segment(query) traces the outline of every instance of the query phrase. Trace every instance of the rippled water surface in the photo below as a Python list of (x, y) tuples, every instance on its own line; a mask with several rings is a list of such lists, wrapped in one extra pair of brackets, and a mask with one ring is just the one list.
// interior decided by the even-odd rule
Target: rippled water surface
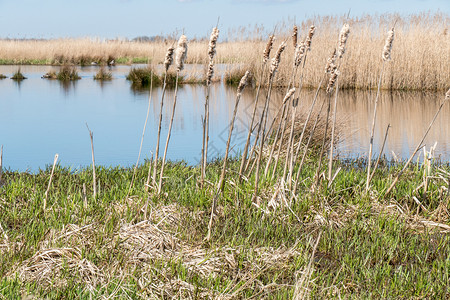
[[(55, 80), (41, 79), (42, 75), (52, 69), (58, 71), (58, 67), (42, 66), (22, 66), (21, 71), (28, 79), (18, 82), (8, 79), (0, 80), (0, 144), (4, 146), (3, 165), (13, 170), (35, 171), (53, 162), (54, 155), (58, 152), (61, 165), (77, 168), (91, 164), (91, 151), (87, 123), (94, 134), (96, 164), (130, 166), (136, 162), (149, 100), (149, 90), (135, 91), (125, 77), (131, 66), (119, 66), (112, 68), (113, 80), (105, 82), (93, 81), (93, 75), (99, 70), (96, 66), (80, 68), (81, 80), (64, 84)], [(378, 154), (386, 126), (391, 125), (384, 153), (390, 158), (406, 159), (420, 140), (443, 98), (443, 94), (427, 93), (385, 93), (381, 95), (378, 110), (374, 153)], [(168, 153), (169, 160), (183, 160), (194, 166), (199, 161), (202, 143), (202, 126), (201, 119), (204, 112), (205, 87), (201, 85), (183, 85), (179, 90), (175, 118)], [(345, 92), (339, 93), (338, 106), (338, 120), (340, 131), (340, 142), (337, 153), (341, 157), (365, 157), (367, 153), (375, 92)], [(235, 89), (216, 82), (211, 89), (209, 158), (214, 158), (223, 154), (228, 133), (228, 125), (234, 109)], [(426, 148), (437, 142), (436, 154), (446, 161), (450, 159), (450, 108), (448, 104), (441, 112), (426, 141)], [(247, 89), (242, 97), (233, 138), (233, 153), (239, 153), (245, 138), (254, 100), (255, 90)], [(160, 97), (162, 90), (154, 87), (150, 101), (150, 114), (141, 159), (150, 158), (155, 149)], [(165, 99), (160, 152), (163, 153), (175, 91), (167, 90)], [(301, 96), (300, 107), (302, 111), (307, 111), (315, 91), (304, 91)], [(271, 106), (272, 113), (276, 111), (283, 96), (283, 91), (274, 94)], [(0, 73), (10, 76), (17, 70), (18, 66), (0, 66)]]

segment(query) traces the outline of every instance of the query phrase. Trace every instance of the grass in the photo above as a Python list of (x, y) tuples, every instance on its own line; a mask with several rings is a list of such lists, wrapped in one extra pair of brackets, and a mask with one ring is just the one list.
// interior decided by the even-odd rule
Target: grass
[(0, 79), (5, 79), (8, 77), (6, 75), (2, 74), (0, 74)]
[[(395, 90), (446, 90), (450, 77), (450, 62), (447, 51), (450, 46), (450, 37), (447, 26), (449, 19), (448, 15), (441, 13), (420, 13), (407, 16), (388, 15), (355, 17), (348, 20), (351, 32), (347, 45), (346, 58), (341, 70), (340, 89), (373, 89), (377, 87), (378, 65), (387, 30), (395, 23), (396, 32), (392, 62), (386, 70), (382, 83), (382, 89)], [(31, 41), (11, 40), (0, 40), (0, 63), (11, 64), (88, 64), (92, 63), (105, 64), (109, 57), (116, 58), (116, 64), (149, 63), (149, 53), (153, 53), (150, 62), (157, 65), (163, 62), (167, 45), (173, 42), (170, 38), (164, 41), (141, 43), (123, 40), (104, 40), (89, 38), (81, 39), (62, 39)], [(216, 63), (236, 63), (243, 64), (243, 69), (250, 70), (255, 76), (256, 83), (261, 81), (259, 69), (262, 54), (269, 34), (273, 32), (273, 28), (259, 29), (255, 32), (252, 27), (229, 32), (228, 36), (221, 34), (217, 46)], [(324, 65), (333, 47), (340, 28), (347, 17), (323, 16), (304, 21), (299, 27), (301, 41), (311, 24), (316, 24), (317, 30), (312, 42), (312, 49), (305, 67), (304, 87), (316, 87), (323, 72)], [(208, 38), (189, 41), (189, 53), (187, 63), (203, 64), (207, 62)], [(274, 84), (278, 86), (284, 86), (288, 84), (294, 49), (290, 43), (280, 65), (278, 79)], [(281, 40), (290, 38), (293, 21), (285, 21), (277, 25), (275, 50)], [(415, 52), (410, 49), (420, 49)]]
[(162, 83), (159, 76), (150, 68), (148, 67), (144, 67), (146, 68), (132, 68), (126, 78), (127, 80), (131, 81), (133, 86), (138, 87), (145, 87), (149, 86), (151, 81), (153, 82), (153, 85), (158, 86), (156, 85), (161, 85)]
[(10, 78), (17, 81), (20, 81), (26, 79), (28, 78), (26, 77), (21, 73), (20, 68), (13, 74), (14, 75)]
[(81, 79), (81, 78), (78, 74), (76, 67), (66, 65), (65, 67), (64, 65), (56, 75), (56, 79), (60, 80), (61, 81), (73, 81)]
[(94, 80), (102, 80), (100, 81), (107, 80), (111, 80), (112, 78), (112, 73), (107, 71), (102, 67), (94, 76)]
[[(177, 298), (213, 298), (221, 294), (238, 298), (261, 297), (292, 299), (296, 284), (310, 261), (314, 242), (321, 235), (312, 263), (312, 274), (308, 284), (308, 294), (313, 298), (425, 298), (445, 298), (450, 296), (448, 287), (450, 260), (449, 212), (450, 196), (445, 190), (450, 170), (448, 165), (437, 166), (427, 195), (415, 190), (422, 180), (422, 166), (418, 164), (410, 167), (389, 200), (382, 197), (390, 179), (400, 166), (383, 166), (376, 173), (371, 194), (364, 193), (365, 169), (354, 168), (354, 163), (339, 163), (343, 169), (331, 188), (324, 185), (314, 192), (309, 190), (309, 181), (314, 175), (317, 156), (312, 153), (308, 157), (309, 164), (305, 168), (297, 200), (284, 202), (288, 193), (279, 182), (266, 178), (262, 179), (261, 208), (252, 204), (253, 177), (239, 184), (227, 184), (221, 198), (210, 242), (203, 241), (207, 230), (214, 185), (200, 190), (197, 185), (201, 169), (181, 163), (168, 163), (165, 174), (167, 178), (161, 197), (143, 192), (150, 162), (137, 167), (136, 180), (130, 196), (126, 199), (133, 169), (97, 167), (99, 193), (97, 201), (92, 199), (92, 171), (88, 168), (78, 171), (57, 167), (48, 199), (47, 210), (43, 211), (42, 204), (51, 168), (32, 174), (7, 171), (2, 175), (6, 183), (0, 190), (0, 204), (2, 208), (0, 240), (0, 293), (7, 298), (17, 298), (27, 294), (41, 297), (70, 299), (109, 296), (140, 298), (158, 298), (178, 295)], [(207, 180), (215, 183), (220, 175), (221, 161), (208, 164)], [(239, 161), (230, 160), (231, 169), (239, 168)], [(233, 171), (229, 176), (229, 182), (238, 182)], [(413, 197), (418, 198), (424, 208), (414, 202)], [(83, 183), (88, 189), (83, 195)]]

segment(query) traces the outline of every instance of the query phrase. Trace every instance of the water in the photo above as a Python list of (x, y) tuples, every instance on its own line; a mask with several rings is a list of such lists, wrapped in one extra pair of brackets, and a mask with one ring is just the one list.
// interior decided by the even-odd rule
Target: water
[[(91, 147), (86, 123), (93, 132), (96, 164), (107, 166), (133, 166), (136, 162), (149, 100), (149, 90), (135, 91), (125, 77), (131, 66), (117, 66), (112, 69), (114, 80), (105, 82), (93, 81), (93, 75), (99, 70), (96, 66), (80, 68), (81, 80), (64, 84), (56, 80), (41, 79), (42, 75), (52, 69), (58, 71), (59, 67), (41, 66), (22, 66), (21, 71), (28, 79), (18, 82), (8, 79), (0, 80), (0, 144), (4, 145), (3, 166), (12, 170), (35, 171), (52, 163), (54, 155), (58, 152), (60, 164), (76, 169), (91, 164)], [(414, 93), (383, 93), (379, 103), (374, 153), (378, 153), (387, 123), (392, 124), (385, 150), (387, 158), (397, 157), (405, 160), (415, 147), (438, 108), (442, 95)], [(183, 160), (192, 165), (196, 165), (200, 159), (202, 140), (202, 126), (201, 119), (204, 112), (205, 87), (201, 85), (184, 85), (179, 89), (176, 110), (168, 154), (169, 160)], [(340, 142), (337, 153), (341, 157), (361, 157), (367, 155), (369, 136), (375, 92), (343, 92), (339, 94), (338, 119), (340, 126)], [(230, 119), (233, 113), (236, 88), (217, 83), (211, 86), (209, 158), (216, 158), (224, 154)], [(450, 160), (450, 104), (442, 110), (426, 141), (427, 149), (437, 140), (436, 155), (446, 162)], [(239, 152), (245, 139), (253, 105), (255, 90), (246, 89), (240, 103), (232, 141), (232, 155)], [(155, 149), (161, 88), (154, 88), (151, 96), (150, 113), (141, 159), (150, 158)], [(174, 90), (168, 90), (165, 97), (160, 154), (163, 153), (173, 104)], [(301, 98), (300, 107), (305, 112), (315, 91), (304, 91)], [(272, 114), (276, 111), (283, 97), (283, 92), (274, 93), (272, 104)], [(10, 76), (17, 70), (18, 66), (0, 66), (0, 73)]]

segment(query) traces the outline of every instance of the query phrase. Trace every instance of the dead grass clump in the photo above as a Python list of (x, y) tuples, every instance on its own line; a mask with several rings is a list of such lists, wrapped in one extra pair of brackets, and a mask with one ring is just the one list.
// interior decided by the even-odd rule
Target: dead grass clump
[(24, 281), (37, 283), (48, 287), (61, 286), (59, 287), (67, 286), (69, 279), (65, 279), (66, 275), (70, 275), (70, 280), (75, 280), (80, 284), (86, 285), (89, 290), (93, 291), (95, 286), (103, 282), (105, 276), (100, 269), (87, 259), (83, 258), (79, 249), (73, 248), (55, 248), (51, 249), (39, 250), (30, 258), (21, 263), (19, 267), (8, 274), (13, 277), (16, 273), (20, 279)]
[(94, 80), (102, 80), (100, 81), (107, 80), (111, 80), (112, 78), (112, 73), (107, 71), (106, 71), (104, 67), (101, 67), (99, 71), (94, 75)]
[(78, 74), (76, 67), (67, 65), (64, 65), (56, 75), (56, 79), (60, 80), (61, 81), (73, 81), (81, 79), (81, 78)]
[(146, 87), (150, 85), (151, 81), (154, 86), (156, 85), (160, 85), (161, 83), (160, 77), (150, 68), (148, 67), (144, 67), (146, 68), (132, 68), (126, 78), (127, 80), (131, 81), (133, 86), (138, 87)]
[(20, 81), (26, 79), (28, 78), (24, 76), (21, 72), (20, 68), (13, 74), (14, 75), (10, 78), (17, 81)]

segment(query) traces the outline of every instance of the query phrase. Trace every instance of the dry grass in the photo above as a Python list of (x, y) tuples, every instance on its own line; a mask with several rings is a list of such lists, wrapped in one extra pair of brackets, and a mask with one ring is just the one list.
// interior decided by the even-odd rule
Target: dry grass
[[(341, 68), (340, 88), (372, 89), (376, 87), (381, 58), (380, 54), (383, 48), (386, 32), (396, 21), (396, 38), (391, 62), (386, 69), (382, 84), (382, 89), (444, 90), (450, 79), (450, 51), (450, 36), (448, 32), (449, 16), (441, 13), (431, 14), (424, 13), (405, 17), (394, 15), (369, 16), (357, 17), (347, 20), (342, 17), (319, 17), (299, 24), (299, 40), (303, 40), (311, 24), (315, 24), (317, 29), (312, 41), (312, 45), (305, 68), (304, 87), (315, 87), (320, 80), (329, 54), (334, 47), (340, 28), (345, 21), (350, 24), (351, 33), (347, 43), (346, 55)], [(7, 62), (73, 63), (84, 64), (92, 61), (104, 63), (115, 57), (117, 63), (148, 62), (149, 55), (151, 63), (163, 63), (167, 47), (173, 44), (172, 40), (144, 43), (120, 40), (85, 39), (61, 39), (41, 41), (0, 40), (0, 61)], [(269, 35), (260, 30), (259, 35), (251, 38), (222, 41), (217, 44), (216, 63), (238, 63), (255, 75), (255, 80), (260, 80), (262, 55)], [(189, 41), (189, 53), (186, 63), (208, 64), (208, 39)], [(294, 51), (290, 42), (280, 66), (275, 85), (288, 85)], [(290, 39), (292, 24), (281, 24), (276, 34), (275, 48), (283, 40)], [(235, 32), (235, 37), (243, 36)]]

